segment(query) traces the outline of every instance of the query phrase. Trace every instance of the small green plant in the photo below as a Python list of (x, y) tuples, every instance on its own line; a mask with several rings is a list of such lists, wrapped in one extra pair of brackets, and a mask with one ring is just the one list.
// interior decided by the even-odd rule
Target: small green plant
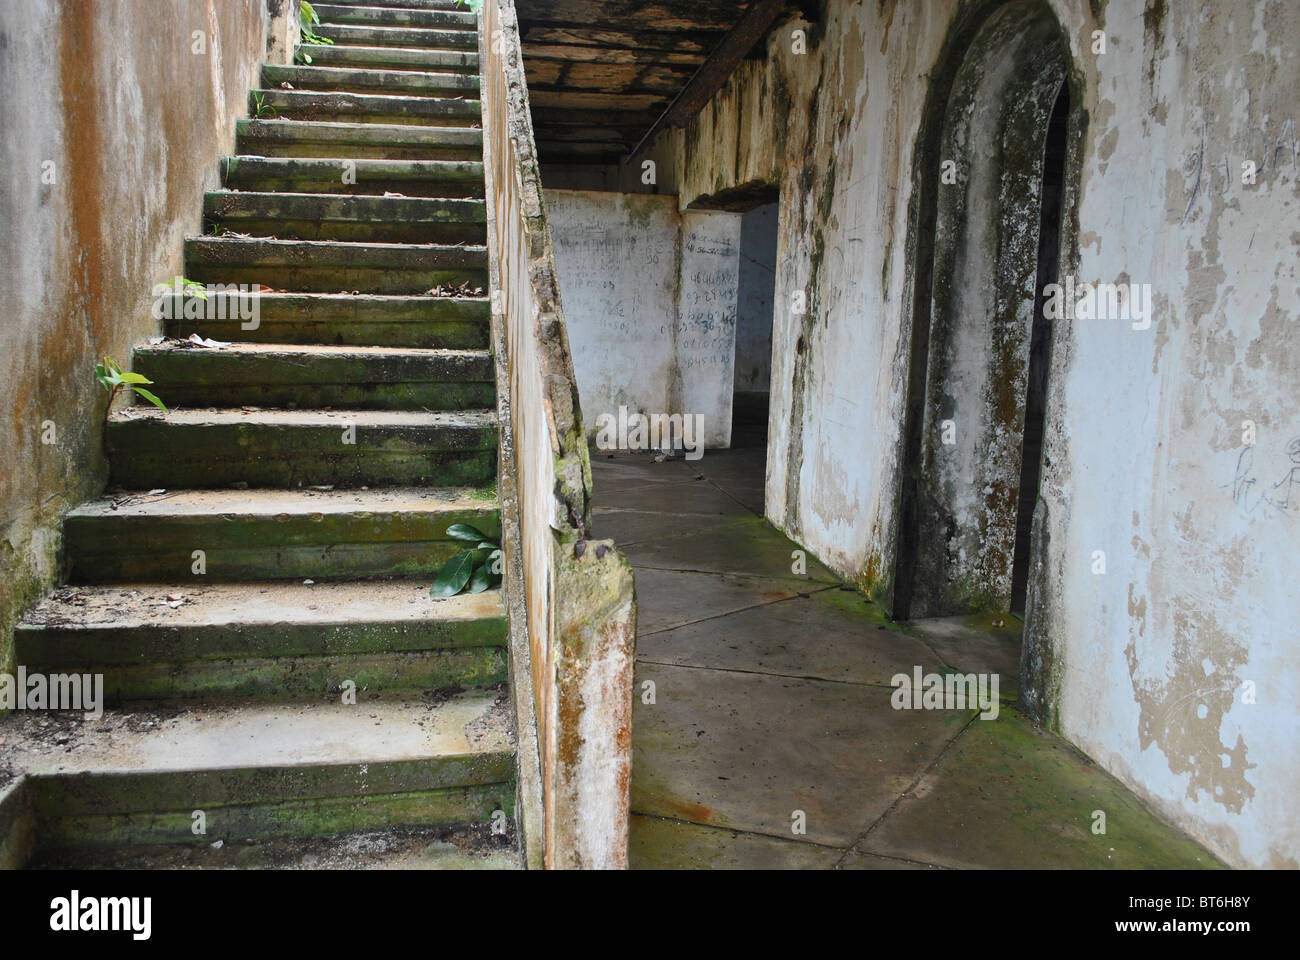
[(260, 93), (252, 93), (255, 111), (255, 118), (260, 119), (273, 115), (274, 111), (272, 107), (268, 104), (264, 95)]
[(312, 64), (312, 57), (303, 49), (301, 45), (333, 45), (334, 40), (318, 35), (313, 28), (320, 23), (319, 16), (307, 0), (300, 0), (300, 23), (301, 43), (296, 53), (296, 59), (300, 62), (307, 64)]
[(484, 0), (457, 0), (458, 4), (467, 8), (472, 12), (476, 14), (480, 13), (483, 6)]
[(472, 594), (481, 592), (501, 584), (501, 551), (500, 544), (469, 524), (452, 524), (447, 531), (448, 536), (456, 540), (476, 545), (455, 555), (445, 563), (436, 576), (430, 595), (435, 598), (450, 597), (465, 591)]
[(185, 294), (193, 296), (205, 301), (207, 300), (207, 294), (205, 285), (187, 278), (182, 278), (182, 282)]
[(95, 365), (95, 377), (109, 394), (109, 399), (105, 414), (106, 419), (119, 391), (124, 387), (134, 391), (159, 408), (167, 412), (165, 404), (156, 396), (141, 385), (145, 384), (152, 385), (152, 381), (140, 374), (131, 372), (124, 372), (116, 362), (106, 356), (101, 363)]

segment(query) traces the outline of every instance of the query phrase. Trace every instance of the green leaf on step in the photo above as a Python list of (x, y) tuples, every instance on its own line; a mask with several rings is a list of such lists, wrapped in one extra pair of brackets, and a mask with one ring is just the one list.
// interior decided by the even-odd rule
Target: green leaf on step
[(141, 396), (165, 412), (168, 412), (166, 407), (160, 399), (152, 393), (139, 386), (132, 385), (132, 389)]
[(152, 384), (152, 381), (140, 374), (132, 372), (126, 372), (121, 374), (121, 379), (124, 383), (133, 384)]
[(473, 552), (467, 551), (454, 555), (439, 571), (430, 592), (432, 597), (449, 597), (458, 594), (465, 586), (471, 577), (474, 561)]
[(451, 538), (463, 541), (479, 543), (488, 539), (487, 535), (470, 525), (461, 523), (457, 523), (448, 527), (447, 534)]
[(470, 594), (480, 593), (488, 589), (492, 584), (492, 576), (486, 565), (480, 565), (474, 571), (468, 583), (467, 589)]

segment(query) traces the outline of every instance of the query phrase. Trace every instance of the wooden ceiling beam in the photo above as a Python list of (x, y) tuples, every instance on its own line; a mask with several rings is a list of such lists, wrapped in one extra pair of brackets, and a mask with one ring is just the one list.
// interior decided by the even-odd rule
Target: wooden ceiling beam
[(788, 0), (753, 0), (742, 16), (674, 100), (640, 140), (626, 160), (630, 163), (664, 128), (684, 126), (711, 100), (752, 48), (766, 33), (781, 12), (786, 8)]

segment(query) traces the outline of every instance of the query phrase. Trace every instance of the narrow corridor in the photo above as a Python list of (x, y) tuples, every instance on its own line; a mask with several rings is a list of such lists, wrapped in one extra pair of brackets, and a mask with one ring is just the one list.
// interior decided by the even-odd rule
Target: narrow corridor
[[(1018, 620), (1000, 628), (948, 619), (897, 627), (871, 603), (808, 556), (806, 576), (792, 574), (794, 545), (761, 520), (765, 449), (753, 447), (657, 462), (650, 455), (593, 453), (597, 532), (615, 538), (635, 567), (639, 608), (630, 862), (636, 868), (818, 868), (899, 869), (946, 867), (1194, 868), (1218, 866), (1216, 859), (1156, 816), (1143, 802), (1064, 741), (1035, 729), (1015, 711)], [(977, 710), (895, 710), (891, 705), (894, 674), (997, 673), (1000, 701), (996, 719), (982, 720)], [(1105, 814), (1105, 834), (1094, 833), (1098, 810)]]

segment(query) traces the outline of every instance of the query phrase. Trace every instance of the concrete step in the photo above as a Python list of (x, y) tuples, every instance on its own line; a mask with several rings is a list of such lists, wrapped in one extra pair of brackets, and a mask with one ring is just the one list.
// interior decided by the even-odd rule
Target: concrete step
[(465, 73), (346, 68), (331, 66), (280, 65), (266, 64), (262, 70), (262, 83), (265, 88), (287, 89), (282, 85), (289, 84), (296, 90), (331, 90), (429, 97), (467, 97), (478, 100), (479, 80), (478, 75)]
[[(245, 161), (251, 156), (285, 158), (332, 158), (355, 161), (360, 168), (362, 159), (374, 159), (390, 163), (403, 160), (482, 161), (482, 130), (475, 128), (272, 120), (241, 119), (237, 123), (237, 148)], [(340, 165), (336, 160), (331, 182), (341, 184)], [(483, 194), (480, 172), (477, 195)], [(349, 186), (350, 192), (366, 192)]]
[(494, 411), (429, 412), (353, 410), (172, 409), (167, 415), (153, 408), (128, 407), (110, 416), (105, 428), (105, 448), (110, 461), (110, 481), (129, 489), (227, 487), (233, 484), (287, 488), (317, 485), (348, 487), (413, 484), (480, 485), (494, 481), (496, 464), (496, 427)]
[(489, 346), (490, 304), (486, 297), (394, 296), (303, 293), (209, 294), (207, 301), (174, 296), (164, 305), (166, 334), (183, 339), (195, 333), (218, 340), (280, 344), (322, 344), (483, 350)]
[(292, 696), (336, 693), (351, 679), (359, 693), (493, 685), (505, 680), (506, 621), (498, 590), (437, 600), (429, 597), (428, 581), (204, 584), (184, 587), (153, 583), (61, 588), (29, 610), (14, 631), (15, 658), (30, 673), (102, 673), (107, 702), (222, 696)]
[(415, 47), (373, 46), (360, 43), (342, 45), (308, 47), (314, 66), (348, 67), (372, 69), (458, 72), (479, 76), (479, 62), (477, 47), (456, 49), (430, 49)]
[[(203, 701), (189, 705), (136, 706), (105, 711), (99, 719), (20, 712), (7, 724), (3, 758), (23, 780), (37, 858), (55, 851), (115, 848), (138, 844), (207, 846), (260, 839), (328, 836), (355, 831), (490, 822), (495, 810), (513, 816), (513, 745), (504, 693), (488, 690), (464, 692), (439, 702), (396, 696), (347, 704), (337, 698), (294, 701)], [(195, 811), (201, 811), (205, 833), (195, 833)]]
[(322, 158), (273, 158), (241, 155), (224, 158), (220, 166), (225, 187), (243, 191), (371, 195), (398, 193), (406, 196), (432, 198), (482, 198), (484, 194), (484, 174), (481, 161), (358, 159), (348, 161)]
[(477, 290), (487, 287), (487, 256), (485, 246), (461, 246), (365, 243), (222, 237), (200, 237), (185, 240), (186, 277), (201, 283), (258, 284), (278, 290), (302, 292), (346, 292), (396, 294), (421, 294), (440, 286), (456, 287), (467, 283)]
[[(282, 490), (168, 490), (161, 493), (116, 494), (83, 503), (66, 514), (63, 528), (65, 581), (71, 583), (162, 582), (188, 586), (218, 582), (308, 578), (316, 581), (431, 576), (464, 545), (445, 534), (450, 525), (465, 522), (493, 537), (499, 536), (499, 511), (492, 490), (460, 489)], [(194, 552), (202, 551), (202, 569)]]
[[(339, 45), (356, 45), (390, 47), (404, 47), (441, 50), (452, 49), (477, 51), (478, 41), (477, 29), (452, 28), (434, 29), (362, 25), (332, 25), (320, 24), (314, 29), (317, 34)], [(322, 46), (310, 46), (309, 50), (315, 61), (315, 52)]]
[(330, 4), (316, 4), (312, 5), (320, 20), (322, 26), (336, 24), (349, 24), (370, 26), (456, 29), (473, 31), (477, 29), (477, 15), (463, 8), (459, 10), (416, 8), (395, 8), (384, 5)]
[(485, 351), (305, 345), (301, 346), (237, 343), (217, 349), (195, 347), (184, 340), (135, 348), (132, 368), (155, 382), (153, 388), (170, 407), (234, 407), (250, 403), (261, 407), (447, 411), (491, 408), (495, 402), (495, 377), (492, 356)]
[(45, 851), (27, 864), (27, 869), (130, 870), (507, 870), (523, 869), (513, 821), (506, 821), (504, 833), (494, 833), (491, 823), (395, 828), (350, 833), (320, 838), (281, 838), (261, 840), (239, 840), (204, 846), (133, 845), (95, 850)]
[(250, 92), (250, 113), (261, 113), (263, 117), (310, 121), (367, 122), (402, 125), (465, 127), (480, 122), (480, 100), (451, 97), (439, 98), (325, 91), (321, 92), (274, 89), (264, 89)]
[(486, 201), (466, 198), (386, 197), (341, 194), (225, 191), (205, 194), (204, 216), (213, 232), (225, 230), (251, 235), (294, 239), (453, 244), (484, 244), (486, 240)]

